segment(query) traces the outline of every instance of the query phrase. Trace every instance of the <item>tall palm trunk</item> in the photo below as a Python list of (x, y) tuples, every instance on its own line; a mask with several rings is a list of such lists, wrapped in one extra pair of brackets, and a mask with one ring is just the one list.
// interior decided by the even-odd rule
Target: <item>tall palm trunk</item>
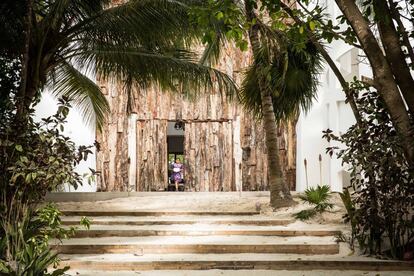
[[(267, 150), (267, 157), (269, 176), (270, 198), (270, 203), (273, 208), (278, 208), (292, 205), (294, 203), (291, 196), (289, 187), (285, 181), (284, 178), (279, 157), (279, 150), (277, 130), (277, 125), (273, 107), (272, 94), (266, 83), (266, 75), (261, 70), (257, 70), (257, 77), (259, 81), (259, 87), (261, 99), (261, 106), (263, 118), (263, 124), (265, 135), (265, 142)], [(258, 25), (253, 25), (249, 30), (249, 38), (252, 49), (255, 62), (258, 62), (257, 58), (261, 44), (260, 44)], [(246, 14), (250, 22), (256, 17), (253, 7), (249, 1), (245, 1)], [(263, 64), (265, 67), (267, 64)]]
[(283, 207), (291, 205), (293, 201), (290, 194), (290, 189), (285, 181), (279, 155), (279, 148), (277, 130), (277, 126), (274, 113), (272, 98), (270, 93), (264, 89), (261, 89), (261, 96), (263, 120), (263, 125), (265, 133), (265, 142), (267, 150), (267, 159), (269, 171), (270, 200), (271, 206), (275, 208)]

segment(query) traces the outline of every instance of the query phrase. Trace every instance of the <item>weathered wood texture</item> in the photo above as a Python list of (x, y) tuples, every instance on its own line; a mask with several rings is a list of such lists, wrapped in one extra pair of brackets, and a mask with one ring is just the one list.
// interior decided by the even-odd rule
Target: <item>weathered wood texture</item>
[(126, 96), (115, 81), (109, 81), (100, 86), (107, 99), (111, 108), (111, 113), (106, 120), (106, 124), (102, 131), (103, 132), (97, 132), (96, 140), (102, 145), (101, 151), (97, 153), (97, 168), (101, 173), (98, 178), (98, 191), (125, 191), (128, 180), (128, 172), (129, 166), (127, 137), (128, 133), (128, 116), (126, 108)]
[[(174, 95), (155, 87), (142, 88), (134, 86), (132, 93), (134, 97), (132, 111), (136, 116), (136, 134), (129, 137), (136, 137), (136, 152), (128, 151), (128, 131), (133, 128), (128, 129), (127, 100), (124, 84), (99, 79), (111, 107), (111, 113), (102, 132), (97, 134), (97, 140), (102, 147), (97, 156), (97, 168), (100, 173), (98, 186), (100, 191), (121, 191), (126, 189), (140, 191), (156, 191), (165, 189), (168, 183), (167, 168), (167, 125), (169, 121), (181, 120), (185, 122), (185, 171), (186, 189), (194, 191), (223, 191), (250, 190), (267, 190), (267, 166), (262, 125), (240, 107), (235, 100), (227, 100), (226, 96), (213, 91), (199, 95), (196, 101), (187, 100), (181, 95)], [(233, 50), (227, 50), (221, 59), (218, 68), (227, 73), (240, 83), (242, 70), (249, 64), (250, 53)], [(133, 160), (136, 168), (130, 168), (131, 155), (136, 156)], [(281, 135), (282, 144), (289, 135)], [(131, 184), (128, 176), (136, 182)]]

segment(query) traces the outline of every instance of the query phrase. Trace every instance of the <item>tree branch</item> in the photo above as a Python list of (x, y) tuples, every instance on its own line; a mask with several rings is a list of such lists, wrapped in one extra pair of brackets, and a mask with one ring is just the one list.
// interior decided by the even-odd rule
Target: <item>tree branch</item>
[(412, 66), (414, 63), (414, 51), (409, 40), (406, 29), (400, 17), (400, 14), (396, 8), (397, 4), (392, 1), (394, 0), (389, 0), (390, 10), (393, 18), (397, 23), (400, 32), (404, 45), (406, 48), (409, 56), (411, 60)]
[[(341, 32), (334, 32), (333, 29), (330, 33), (332, 34), (334, 38), (341, 40), (350, 45), (356, 48), (362, 49), (361, 45), (351, 42), (347, 41), (346, 38), (341, 35)], [(304, 11), (314, 19), (315, 19), (312, 14), (301, 2), (302, 1), (298, 1), (298, 3)], [(320, 19), (316, 19), (325, 29), (328, 29), (327, 25)]]

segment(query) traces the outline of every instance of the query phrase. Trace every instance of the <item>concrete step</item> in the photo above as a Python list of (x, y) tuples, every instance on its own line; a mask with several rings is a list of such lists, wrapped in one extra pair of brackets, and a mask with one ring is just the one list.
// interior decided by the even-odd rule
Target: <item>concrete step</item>
[[(397, 271), (399, 272), (391, 271), (381, 271), (380, 275), (377, 271), (349, 270), (342, 271), (336, 269), (334, 270), (310, 270), (305, 271), (301, 270), (256, 270), (252, 271), (243, 269), (239, 270), (215, 270), (168, 270), (140, 271), (136, 270), (132, 271), (117, 271), (116, 276), (134, 276), (138, 275), (143, 276), (244, 276), (248, 275), (261, 276), (333, 276), (331, 275), (340, 276), (384, 276), (412, 276), (412, 271)], [(70, 270), (66, 272), (68, 275), (97, 276), (95, 275), (104, 276), (113, 276), (115, 272), (111, 271), (83, 270)]]
[(300, 230), (288, 228), (285, 226), (272, 226), (238, 225), (221, 225), (203, 224), (181, 225), (146, 225), (142, 226), (128, 225), (106, 225), (92, 224), (90, 230), (77, 230), (75, 237), (80, 238), (107, 237), (128, 237), (151, 236), (206, 236), (213, 235), (218, 236), (222, 235), (267, 236), (280, 236), (284, 237), (295, 236), (333, 236), (339, 233), (341, 231), (324, 229), (302, 229)]
[[(211, 224), (234, 225), (245, 225), (268, 226), (288, 225), (295, 221), (291, 218), (274, 218), (257, 215), (249, 216), (236, 216), (218, 215), (214, 216), (210, 215), (199, 216), (193, 215), (171, 215), (167, 216), (90, 216), (86, 216), (91, 220), (93, 225), (149, 225), (162, 225), (195, 224)], [(62, 216), (62, 225), (78, 225), (81, 218), (81, 216)]]
[(261, 212), (251, 211), (215, 211), (141, 211), (111, 211), (89, 210), (64, 210), (64, 209), (60, 211), (66, 216), (128, 216), (186, 216), (190, 215), (195, 216), (248, 216), (259, 215)]
[[(179, 271), (194, 270), (255, 270), (272, 270), (302, 270), (302, 276), (304, 271), (317, 270), (349, 270), (372, 271), (414, 271), (414, 262), (408, 262), (381, 260), (367, 257), (355, 256), (347, 256), (339, 257), (335, 255), (322, 255), (310, 256), (295, 254), (222, 254), (218, 255), (210, 254), (171, 254), (167, 255), (151, 254), (147, 254), (140, 256), (129, 254), (107, 254), (103, 255), (61, 255), (61, 262), (60, 266), (70, 265), (72, 270), (81, 270), (124, 271), (173, 270)], [(333, 273), (325, 275), (337, 275)], [(245, 274), (250, 274), (253, 272), (248, 272)]]
[(95, 238), (74, 238), (63, 242), (63, 244), (55, 248), (59, 253), (70, 254), (92, 254), (115, 253), (155, 254), (188, 253), (220, 254), (227, 253), (264, 253), (329, 254), (335, 254), (339, 253), (339, 245), (334, 241), (333, 237), (281, 237), (259, 236), (251, 236), (247, 239), (243, 236), (149, 236), (143, 237), (117, 237)]

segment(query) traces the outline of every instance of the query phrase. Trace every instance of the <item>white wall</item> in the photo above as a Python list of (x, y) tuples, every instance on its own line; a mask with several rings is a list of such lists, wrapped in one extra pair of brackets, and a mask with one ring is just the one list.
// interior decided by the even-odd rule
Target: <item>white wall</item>
[[(328, 142), (322, 138), (322, 131), (330, 128), (337, 136), (345, 132), (351, 125), (355, 123), (355, 119), (349, 105), (345, 103), (345, 96), (339, 83), (329, 66), (325, 65), (324, 71), (320, 76), (320, 87), (318, 91), (318, 96), (316, 101), (308, 114), (301, 114), (297, 127), (297, 181), (296, 185), (298, 191), (303, 191), (306, 187), (306, 177), (304, 165), (304, 159), (307, 158), (308, 170), (308, 178), (309, 186), (315, 186), (321, 183), (320, 179), (322, 176), (322, 184), (330, 185), (333, 191), (342, 191), (343, 187), (349, 185), (348, 174), (340, 162), (335, 156), (331, 157), (325, 153), (327, 147), (332, 146), (342, 146), (334, 142)], [(347, 81), (351, 81), (355, 75), (360, 78), (361, 75), (369, 76), (371, 75), (369, 67), (359, 62), (359, 54), (362, 54), (358, 50), (340, 41), (334, 41), (327, 48), (328, 51)], [(341, 13), (334, 3), (328, 6), (327, 11), (335, 22), (335, 18)], [(318, 157), (322, 153), (322, 175), (321, 177)]]
[[(95, 131), (94, 127), (85, 124), (79, 112), (74, 108), (69, 111), (68, 122), (65, 126), (64, 135), (70, 137), (74, 143), (78, 146), (83, 145), (92, 145), (95, 140)], [(40, 102), (36, 107), (36, 111), (35, 116), (36, 120), (50, 116), (54, 114), (57, 110), (57, 103), (56, 99), (47, 92), (43, 92), (42, 98)], [(76, 167), (76, 171), (81, 174), (86, 173), (90, 173), (89, 168), (96, 169), (95, 155), (89, 155), (88, 160), (83, 162)], [(83, 185), (79, 187), (76, 191), (81, 192), (96, 192), (96, 183), (89, 185), (85, 178)], [(67, 191), (74, 191), (73, 187), (66, 186), (65, 189)]]

